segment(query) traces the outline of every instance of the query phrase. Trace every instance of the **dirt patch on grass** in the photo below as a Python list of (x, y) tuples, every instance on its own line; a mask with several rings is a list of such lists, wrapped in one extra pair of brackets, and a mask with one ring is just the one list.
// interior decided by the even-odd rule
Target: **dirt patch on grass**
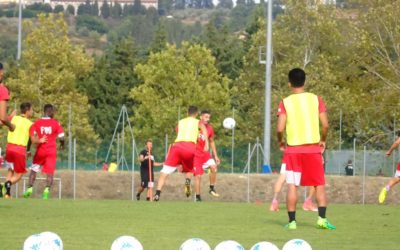
[[(251, 174), (248, 182), (247, 175), (241, 174), (219, 174), (216, 189), (222, 195), (218, 198), (211, 197), (208, 193), (208, 175), (204, 175), (202, 179), (202, 200), (207, 201), (242, 202), (247, 202), (248, 198), (247, 190), (249, 184), (249, 198), (250, 202), (268, 202), (272, 199), (273, 193), (273, 187), (278, 175), (260, 174)], [(134, 190), (136, 191), (140, 183), (139, 173), (135, 173), (134, 178), (130, 172), (122, 172), (112, 173), (96, 171), (76, 171), (76, 199), (132, 199), (132, 179), (134, 182)], [(330, 176), (326, 176), (326, 188), (330, 203), (349, 203), (358, 204), (362, 203), (363, 195), (362, 177)], [(167, 200), (192, 201), (192, 199), (187, 199), (184, 193), (184, 175), (175, 172), (168, 179), (162, 193), (162, 200)], [(382, 177), (367, 177), (365, 183), (365, 203), (377, 203), (377, 198), (380, 190), (387, 182), (390, 178)], [(73, 198), (73, 171), (57, 171), (55, 176), (61, 179), (61, 197), (70, 199)], [(397, 186), (389, 193), (387, 201), (389, 203), (400, 204), (400, 194)], [(38, 180), (34, 190), (34, 197), (39, 198), (43, 189), (45, 184), (43, 180)], [(57, 198), (59, 193), (58, 181), (55, 181), (54, 185), (51, 191), (52, 198)], [(23, 191), (23, 180), (18, 184), (18, 195), (20, 198)], [(299, 191), (300, 200), (303, 200), (305, 193), (302, 187)], [(285, 197), (286, 189), (284, 188), (280, 198), (283, 203)], [(5, 176), (5, 170), (0, 170), (0, 176)], [(156, 173), (156, 181), (158, 178), (158, 173)], [(146, 194), (142, 194), (143, 200)], [(2, 178), (0, 181), (5, 182)]]

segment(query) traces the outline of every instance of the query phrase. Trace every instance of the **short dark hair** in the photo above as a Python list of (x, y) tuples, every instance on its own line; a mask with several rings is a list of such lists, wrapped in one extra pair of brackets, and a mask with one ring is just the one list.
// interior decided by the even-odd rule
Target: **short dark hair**
[(292, 86), (296, 88), (303, 87), (306, 79), (306, 75), (305, 71), (299, 68), (295, 68), (291, 70), (288, 75), (289, 81)]
[(31, 103), (27, 102), (25, 102), (21, 104), (20, 107), (20, 111), (23, 115), (24, 114), (31, 109), (32, 106)]
[(4, 68), (3, 64), (0, 62), (0, 70), (3, 70)]
[(50, 113), (54, 112), (54, 106), (51, 104), (45, 104), (44, 107), (44, 113)]
[(205, 114), (210, 114), (212, 113), (208, 110), (202, 110), (200, 114), (202, 115)]
[(146, 142), (146, 144), (150, 142), (152, 143), (154, 141), (151, 139), (147, 139)]
[(198, 112), (198, 108), (195, 106), (189, 106), (188, 110), (188, 114), (191, 115), (197, 114)]

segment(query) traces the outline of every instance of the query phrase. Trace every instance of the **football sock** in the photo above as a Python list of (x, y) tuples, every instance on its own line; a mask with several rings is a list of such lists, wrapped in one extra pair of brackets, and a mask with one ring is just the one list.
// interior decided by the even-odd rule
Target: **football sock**
[(388, 191), (390, 190), (390, 186), (388, 184), (386, 187), (387, 192)]
[(148, 197), (147, 196), (146, 201), (150, 201), (150, 197)]
[(161, 192), (161, 190), (156, 190), (156, 195), (160, 196)]
[(210, 190), (214, 190), (214, 185), (210, 185)]
[(196, 194), (196, 199), (201, 199), (200, 195)]
[(289, 221), (289, 223), (296, 220), (295, 218), (296, 214), (296, 212), (295, 211), (289, 212), (291, 211), (288, 211)]
[(12, 185), (11, 181), (6, 181), (8, 182), (4, 182), (6, 183), (4, 184), (6, 188), (6, 194), (9, 195), (10, 195), (11, 189), (11, 185)]
[(327, 207), (318, 207), (318, 211), (319, 217), (324, 218), (322, 219), (326, 218), (326, 211)]
[(191, 181), (189, 178), (186, 178), (185, 185), (190, 185)]

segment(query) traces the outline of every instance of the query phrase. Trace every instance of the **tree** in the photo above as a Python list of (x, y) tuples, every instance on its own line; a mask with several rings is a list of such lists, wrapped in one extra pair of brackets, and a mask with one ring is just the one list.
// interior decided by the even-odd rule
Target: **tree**
[(77, 14), (80, 15), (91, 15), (92, 13), (92, 7), (90, 1), (91, 0), (86, 0), (85, 4), (80, 4), (78, 7)]
[(111, 16), (114, 18), (120, 18), (122, 15), (122, 9), (121, 5), (117, 2), (115, 2), (112, 7)]
[(134, 107), (134, 102), (129, 97), (129, 93), (130, 89), (137, 86), (138, 82), (134, 69), (136, 65), (140, 60), (137, 50), (132, 40), (124, 39), (116, 44), (102, 57), (97, 61), (93, 71), (89, 76), (81, 80), (79, 84), (79, 88), (82, 93), (88, 96), (90, 107), (90, 111), (89, 118), (94, 127), (95, 131), (99, 134), (102, 139), (106, 140), (111, 139), (113, 129), (117, 120), (121, 108), (124, 104), (128, 107)]
[(156, 32), (155, 37), (151, 45), (149, 50), (154, 53), (160, 52), (160, 51), (164, 50), (167, 46), (168, 41), (167, 40), (167, 35), (164, 24), (161, 22), (159, 22), (158, 28)]
[[(229, 99), (228, 86), (229, 80), (219, 74), (215, 66), (215, 60), (212, 56), (210, 51), (205, 47), (200, 45), (190, 45), (184, 42), (180, 50), (173, 45), (168, 46), (165, 50), (151, 55), (146, 63), (137, 65), (135, 70), (139, 77), (144, 82), (140, 86), (133, 88), (130, 95), (134, 101), (138, 103), (135, 107), (135, 111), (132, 121), (134, 123), (136, 134), (142, 137), (163, 137), (168, 133), (171, 137), (174, 133), (174, 129), (177, 122), (179, 108), (181, 108), (183, 114), (189, 105), (196, 105), (202, 108), (207, 108), (212, 110), (215, 121), (221, 120), (227, 113), (230, 108), (228, 101)], [(215, 123), (217, 131), (220, 127), (219, 124)]]
[(13, 91), (15, 100), (19, 102), (24, 101), (31, 101), (36, 110), (40, 115), (42, 106), (47, 103), (53, 103), (57, 108), (57, 118), (65, 127), (68, 123), (68, 117), (69, 105), (72, 104), (73, 117), (72, 115), (73, 132), (74, 136), (83, 144), (89, 145), (96, 142), (97, 136), (94, 132), (92, 127), (89, 123), (88, 116), (88, 101), (86, 96), (79, 93), (76, 89), (76, 81), (91, 71), (93, 64), (92, 59), (86, 55), (80, 47), (73, 46), (68, 37), (68, 28), (64, 20), (63, 15), (47, 15), (42, 14), (38, 16), (39, 25), (35, 26), (29, 21), (26, 29), (27, 35), (21, 61), (19, 67), (9, 80), (8, 84)]
[(232, 9), (233, 7), (233, 1), (231, 0), (220, 0), (217, 6), (219, 8), (223, 8)]
[(64, 12), (64, 8), (63, 5), (56, 5), (54, 9), (54, 13), (60, 13)]
[(53, 10), (50, 4), (46, 3), (43, 5), (43, 12), (48, 13), (52, 13), (53, 11)]
[(91, 8), (91, 15), (94, 16), (99, 16), (99, 7), (98, 0), (95, 0), (95, 1)]
[(136, 15), (141, 14), (142, 7), (141, 0), (134, 0), (133, 9), (133, 14)]
[(103, 3), (103, 4), (100, 9), (101, 13), (101, 16), (106, 19), (110, 17), (111, 13), (110, 7), (107, 1), (108, 0), (104, 0)]
[(68, 5), (66, 11), (66, 13), (71, 15), (75, 15), (75, 7), (72, 5)]

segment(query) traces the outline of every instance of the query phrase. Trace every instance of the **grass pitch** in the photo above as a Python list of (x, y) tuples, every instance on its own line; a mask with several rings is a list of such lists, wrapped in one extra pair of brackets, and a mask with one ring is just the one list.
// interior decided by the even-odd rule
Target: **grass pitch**
[(8, 200), (0, 199), (0, 222), (1, 226), (0, 241), (0, 249), (8, 250), (21, 249), (25, 238), (32, 234), (47, 231), (53, 231), (60, 235), (63, 241), (65, 250), (109, 250), (113, 240), (121, 235), (133, 235), (143, 244), (145, 250), (177, 250), (185, 240), (194, 237), (200, 237), (209, 243), (213, 249), (220, 241), (231, 239), (240, 242), (246, 249), (250, 249), (253, 244), (260, 241), (271, 241), (281, 249), (285, 242), (294, 238), (300, 238), (309, 242), (314, 250), (342, 249), (347, 250), (354, 249), (395, 250), (400, 249), (398, 241), (400, 229), (400, 210), (397, 206), (385, 205), (329, 205), (327, 213), (330, 220), (338, 229), (334, 231), (319, 230), (315, 228), (317, 213), (297, 211), (298, 230), (292, 231), (285, 230), (283, 226), (287, 221), (287, 215), (284, 206), (278, 214), (269, 212), (266, 204), (262, 205), (251, 204), (204, 202), (205, 203), (159, 201), (159, 203), (106, 200), (99, 201), (95, 200), (51, 200), (45, 201), (37, 199), (18, 199)]

